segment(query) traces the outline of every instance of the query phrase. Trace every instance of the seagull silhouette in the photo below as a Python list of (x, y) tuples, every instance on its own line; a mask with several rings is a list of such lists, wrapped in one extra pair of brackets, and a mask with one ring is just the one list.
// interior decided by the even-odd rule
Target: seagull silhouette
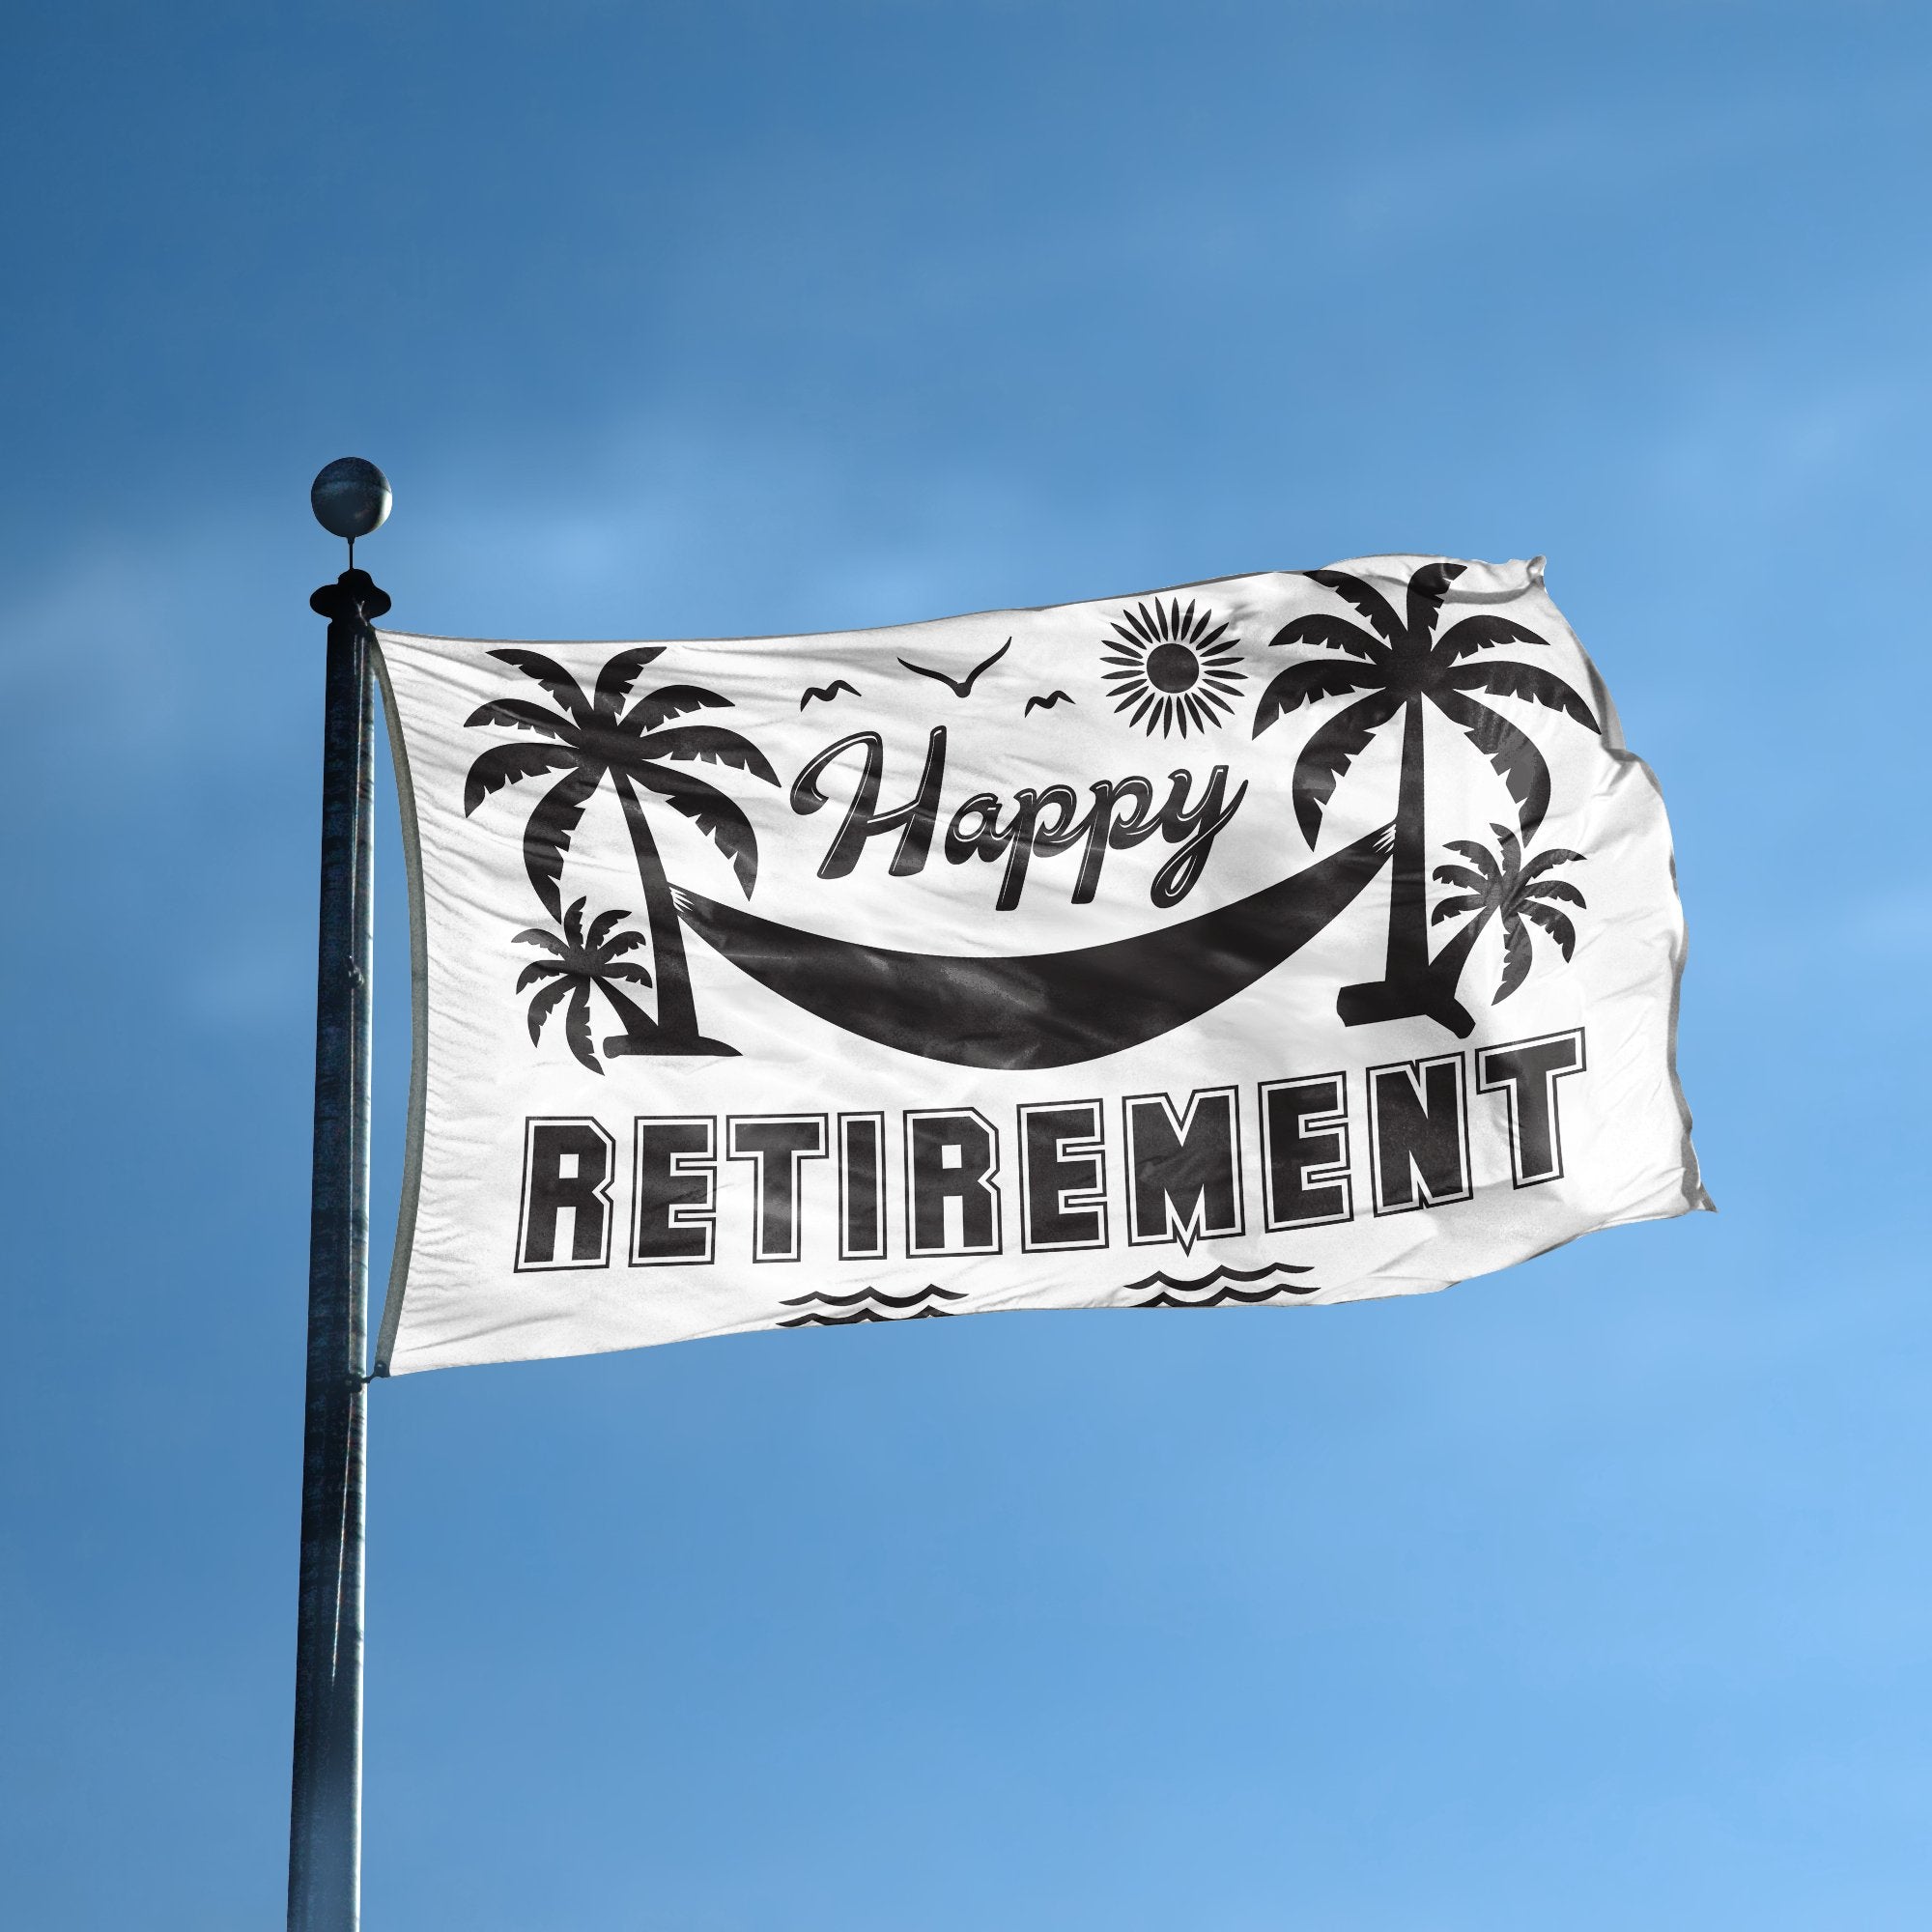
[(903, 667), (919, 674), (928, 676), (944, 683), (952, 691), (955, 696), (963, 699), (969, 696), (978, 678), (1001, 658), (1010, 646), (1012, 639), (1010, 636), (993, 654), (975, 667), (963, 680), (956, 679), (944, 671), (915, 664), (902, 658), (898, 660)]
[(1075, 703), (1075, 699), (1063, 690), (1056, 689), (1049, 695), (1034, 695), (1027, 699), (1023, 715), (1030, 715), (1036, 708), (1052, 709), (1061, 702)]
[(799, 707), (802, 712), (808, 703), (814, 698), (833, 702), (841, 691), (854, 696), (863, 696), (858, 689), (842, 678), (836, 678), (831, 684), (821, 687), (809, 688), (801, 697)]

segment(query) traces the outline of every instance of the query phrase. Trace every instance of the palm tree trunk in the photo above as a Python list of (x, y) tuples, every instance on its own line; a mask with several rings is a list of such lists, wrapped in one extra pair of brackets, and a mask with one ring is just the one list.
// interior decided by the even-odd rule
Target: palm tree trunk
[(1427, 974), (1429, 962), (1425, 817), (1424, 720), (1422, 698), (1418, 695), (1406, 700), (1400, 783), (1391, 865), (1391, 897), (1385, 978), (1391, 984), (1412, 981)]
[(1473, 1019), (1455, 998), (1455, 984), (1466, 949), (1460, 934), (1437, 964), (1431, 961), (1428, 919), (1424, 700), (1418, 694), (1406, 700), (1397, 812), (1391, 861), (1390, 913), (1383, 980), (1343, 987), (1336, 1002), (1339, 1015), (1347, 1025), (1413, 1017), (1433, 1017), (1461, 1038), (1473, 1030)]
[(1493, 907), (1486, 906), (1463, 923), (1430, 964), (1431, 980), (1453, 993), (1470, 951), (1493, 915)]
[(643, 807), (628, 778), (613, 771), (612, 780), (623, 808), (639, 872), (653, 958), (659, 1037), (650, 1050), (660, 1053), (689, 1053), (701, 1050), (680, 921)]
[(658, 1050), (658, 1025), (643, 1009), (608, 980), (598, 980), (598, 990), (611, 1005), (624, 1028), (623, 1033), (607, 1038), (602, 1045), (607, 1058), (624, 1054), (649, 1054)]

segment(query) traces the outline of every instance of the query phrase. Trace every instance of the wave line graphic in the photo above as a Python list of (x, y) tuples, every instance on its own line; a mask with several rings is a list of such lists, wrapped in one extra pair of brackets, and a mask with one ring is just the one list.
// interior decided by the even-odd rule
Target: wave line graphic
[[(1255, 1305), (1275, 1300), (1283, 1295), (1306, 1295), (1321, 1292), (1320, 1285), (1278, 1282), (1268, 1287), (1245, 1289), (1236, 1284), (1259, 1282), (1274, 1274), (1305, 1275), (1312, 1270), (1305, 1265), (1276, 1263), (1249, 1271), (1221, 1266), (1194, 1279), (1177, 1279), (1161, 1271), (1124, 1286), (1126, 1293), (1158, 1286), (1159, 1293), (1129, 1305), (1136, 1308), (1205, 1308), (1234, 1303)], [(1217, 1282), (1224, 1284), (1216, 1293), (1200, 1293)]]
[[(948, 1307), (931, 1305), (934, 1297), (950, 1302), (967, 1298), (964, 1291), (951, 1291), (933, 1285), (898, 1297), (867, 1288), (847, 1295), (814, 1293), (781, 1302), (782, 1306), (812, 1311), (783, 1320), (777, 1325), (788, 1328), (810, 1325), (846, 1325), (900, 1320), (937, 1318), (956, 1312)], [(833, 1314), (810, 1310), (814, 1302), (821, 1309), (848, 1310), (852, 1312)]]
[(946, 1317), (958, 1312), (948, 1308), (926, 1306), (908, 1313), (882, 1313), (870, 1307), (842, 1315), (807, 1314), (782, 1320), (777, 1325), (785, 1327), (851, 1325)]
[(1210, 1308), (1230, 1303), (1254, 1305), (1275, 1301), (1283, 1295), (1303, 1295), (1321, 1292), (1317, 1284), (1298, 1287), (1292, 1284), (1283, 1284), (1277, 1287), (1246, 1291), (1228, 1286), (1214, 1293), (1195, 1298), (1181, 1298), (1165, 1292), (1129, 1305), (1136, 1309), (1167, 1308), (1176, 1309)]
[(868, 1288), (844, 1296), (814, 1292), (802, 1296), (783, 1300), (781, 1306), (802, 1307), (814, 1302), (831, 1307), (852, 1307), (868, 1301), (894, 1308), (906, 1308), (936, 1295), (950, 1300), (966, 1299), (965, 1292), (946, 1290), (935, 1285), (898, 1297)]
[(1170, 1289), (1183, 1291), (1204, 1289), (1219, 1281), (1252, 1283), (1278, 1272), (1303, 1274), (1312, 1271), (1307, 1265), (1274, 1263), (1253, 1270), (1240, 1270), (1223, 1265), (1215, 1267), (1200, 1277), (1179, 1280), (1160, 1270), (1141, 1280), (1123, 1285), (1124, 1293), (1157, 1285)]

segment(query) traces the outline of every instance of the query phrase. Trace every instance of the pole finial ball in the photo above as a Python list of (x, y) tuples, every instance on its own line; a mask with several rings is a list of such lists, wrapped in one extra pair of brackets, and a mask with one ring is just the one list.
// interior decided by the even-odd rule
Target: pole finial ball
[(387, 519), (393, 498), (388, 479), (377, 466), (359, 457), (344, 457), (328, 464), (316, 475), (311, 488), (311, 506), (318, 522), (328, 533), (351, 541), (373, 532)]

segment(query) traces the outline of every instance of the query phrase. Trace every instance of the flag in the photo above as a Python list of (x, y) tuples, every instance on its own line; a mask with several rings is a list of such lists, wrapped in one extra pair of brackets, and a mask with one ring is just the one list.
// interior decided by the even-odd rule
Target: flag
[(1625, 748), (1605, 688), (1530, 564), (1385, 556), (1089, 602), (834, 635), (659, 643), (500, 643), (381, 632), (379, 663), (399, 779), (413, 910), (414, 1058), (408, 1170), (378, 1362), (384, 1372), (615, 1350), (713, 1335), (1037, 1308), (1291, 1306), (1428, 1291), (1525, 1259), (1593, 1229), (1705, 1208), (1673, 1057), (1684, 939), (1666, 815), (1650, 770)]

